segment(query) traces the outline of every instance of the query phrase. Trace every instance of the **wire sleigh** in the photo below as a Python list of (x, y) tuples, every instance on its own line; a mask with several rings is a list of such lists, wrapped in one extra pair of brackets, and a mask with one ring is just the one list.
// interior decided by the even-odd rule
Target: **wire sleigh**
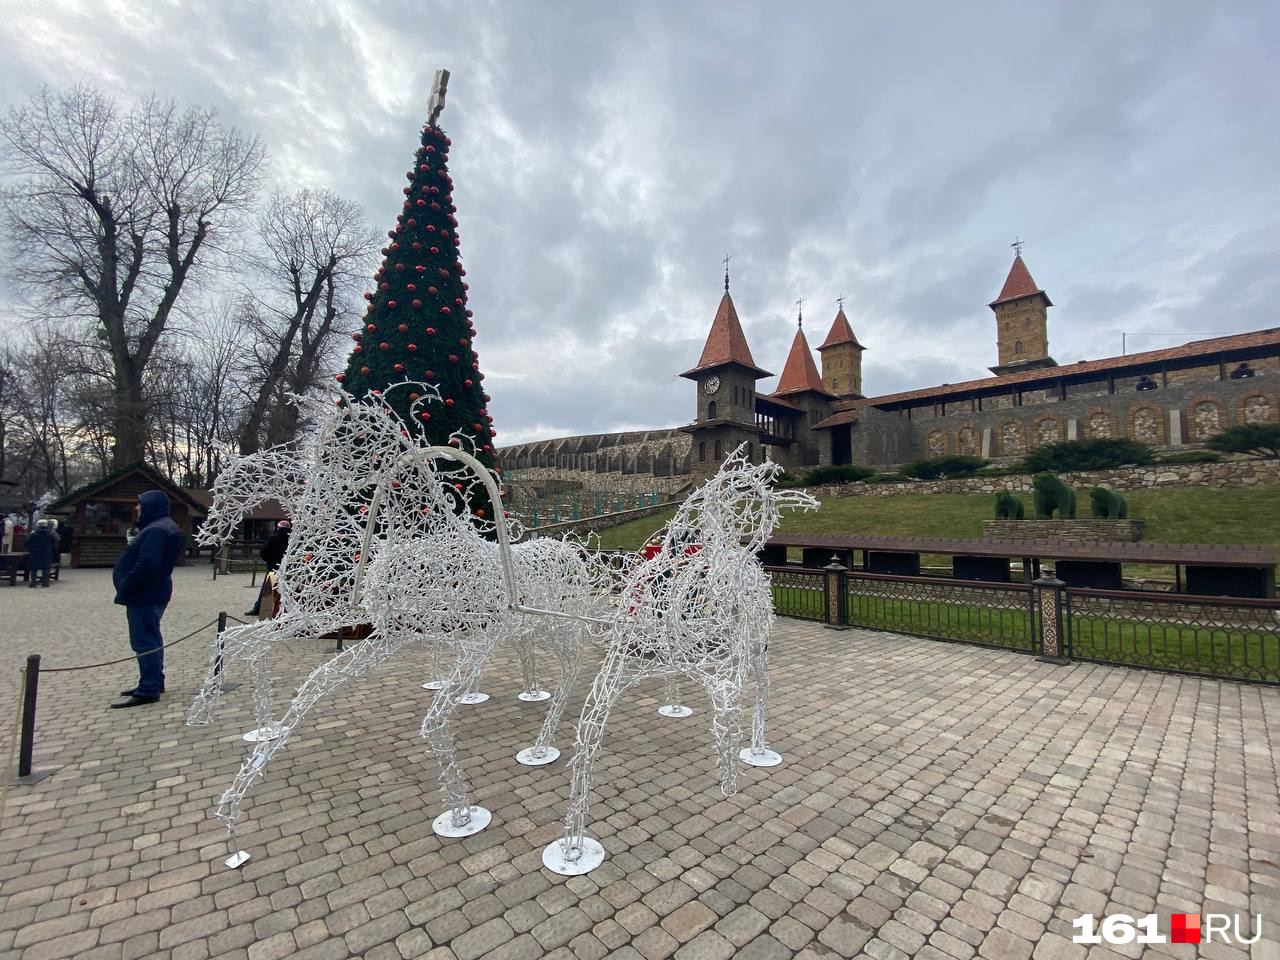
[[(629, 687), (649, 677), (688, 678), (709, 697), (722, 791), (736, 791), (738, 758), (758, 766), (779, 762), (764, 740), (768, 689), (768, 637), (773, 615), (771, 588), (756, 556), (786, 508), (812, 509), (817, 503), (806, 494), (775, 489), (776, 464), (752, 465), (739, 449), (678, 510), (656, 555), (621, 568), (577, 541), (544, 538), (518, 544), (503, 512), (497, 479), (461, 445), (417, 446), (386, 402), (337, 404), (314, 430), (325, 442), (304, 446), (331, 465), (289, 473), (303, 478), (297, 504), (328, 509), (320, 523), (334, 529), (334, 510), (357, 522), (337, 524), (335, 537), (297, 522), (280, 575), (282, 585), (298, 570), (303, 582), (316, 564), (333, 575), (281, 593), (284, 628), (245, 630), (233, 649), (253, 666), (258, 720), (270, 725), (218, 802), (217, 815), (234, 829), (244, 795), (313, 707), (338, 687), (392, 660), (405, 648), (426, 646), (437, 664), (447, 651), (452, 662), (423, 718), (422, 733), (437, 763), (445, 809), (432, 825), (442, 836), (467, 836), (490, 822), (490, 811), (472, 804), (453, 736), (453, 720), (494, 653), (505, 648), (519, 655), (526, 699), (534, 699), (538, 654), (548, 654), (556, 667), (556, 683), (538, 737), (516, 757), (527, 764), (547, 764), (560, 755), (551, 740), (588, 655), (603, 655), (578, 722), (563, 835), (544, 850), (544, 864), (557, 873), (584, 873), (603, 860), (603, 849), (585, 831), (592, 768), (609, 714)], [(271, 718), (267, 661), (278, 638), (334, 621), (334, 611), (372, 626), (370, 635), (313, 669), (279, 720)], [(741, 710), (746, 683), (756, 686), (750, 746), (742, 747)], [(229, 505), (250, 499), (234, 480), (214, 493)], [(209, 682), (192, 708), (195, 723), (211, 717)], [(343, 418), (356, 429), (334, 429)]]

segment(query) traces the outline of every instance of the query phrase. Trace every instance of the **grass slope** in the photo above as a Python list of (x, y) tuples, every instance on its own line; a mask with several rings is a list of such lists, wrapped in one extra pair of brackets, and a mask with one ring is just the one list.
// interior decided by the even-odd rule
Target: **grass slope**
[[(1222, 544), (1270, 544), (1280, 546), (1280, 489), (1273, 487), (1235, 488), (1184, 487), (1147, 489), (1125, 493), (1130, 517), (1146, 522), (1145, 539), (1152, 542)], [(834, 498), (826, 500), (818, 511), (786, 515), (781, 530), (787, 532), (980, 538), (981, 521), (995, 516), (993, 494), (972, 494)], [(603, 548), (637, 549), (652, 532), (668, 521), (674, 510), (599, 532)], [(1081, 490), (1082, 515), (1088, 516), (1088, 496)], [(1032, 515), (1030, 494), (1023, 496), (1028, 518)]]

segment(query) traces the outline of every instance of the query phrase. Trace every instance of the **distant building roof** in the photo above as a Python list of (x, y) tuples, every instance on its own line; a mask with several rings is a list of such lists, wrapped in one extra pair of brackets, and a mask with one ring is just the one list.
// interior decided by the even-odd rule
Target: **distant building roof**
[[(289, 512), (276, 500), (272, 498), (264, 501), (245, 513), (243, 519), (248, 520), (277, 520), (290, 518)], [(196, 487), (187, 487), (182, 489), (193, 499), (199, 502), (206, 511), (212, 506), (213, 500), (212, 490)]]
[(920, 399), (939, 398), (958, 394), (987, 391), (996, 388), (1056, 381), (1084, 374), (1114, 371), (1156, 365), (1161, 363), (1259, 347), (1280, 347), (1280, 327), (1253, 332), (1195, 341), (1171, 348), (1027, 371), (953, 384), (868, 398), (862, 403), (878, 406)]
[(1000, 304), (1039, 294), (1043, 296), (1047, 304), (1052, 306), (1051, 302), (1043, 290), (1039, 289), (1029, 272), (1021, 256), (1017, 254), (1003, 286), (997, 298), (988, 305), (994, 307)]
[(857, 420), (858, 410), (847, 410), (835, 414), (815, 424), (812, 429), (824, 429), (847, 424), (851, 424)]
[(777, 387), (771, 396), (778, 397), (809, 391), (816, 392), (829, 397), (833, 395), (824, 387), (802, 329), (798, 329), (796, 333), (787, 359)]
[(105, 493), (108, 489), (132, 473), (139, 473), (152, 485), (166, 493), (170, 498), (180, 500), (202, 515), (207, 513), (207, 507), (192, 496), (190, 492), (178, 486), (152, 467), (142, 462), (138, 462), (121, 468), (97, 480), (84, 485), (71, 491), (47, 505), (43, 510), (47, 513), (60, 513), (81, 500), (86, 500)]
[(821, 350), (843, 344), (851, 343), (859, 349), (866, 349), (857, 340), (841, 305), (825, 340), (817, 349)]
[(726, 289), (721, 301), (697, 365), (679, 376), (692, 379), (710, 369), (729, 364), (737, 364), (754, 372), (757, 380), (772, 375), (755, 364), (737, 315), (732, 299)]

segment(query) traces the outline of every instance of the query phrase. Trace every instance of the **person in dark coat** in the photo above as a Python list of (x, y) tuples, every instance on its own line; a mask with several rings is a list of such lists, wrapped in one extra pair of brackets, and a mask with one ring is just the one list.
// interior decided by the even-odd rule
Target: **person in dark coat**
[(58, 553), (61, 555), (68, 555), (72, 552), (73, 546), (73, 539), (71, 526), (68, 522), (59, 523), (58, 532)]
[(170, 515), (169, 498), (162, 491), (152, 490), (139, 495), (138, 535), (131, 539), (114, 567), (115, 603), (125, 606), (131, 647), (137, 656), (139, 667), (139, 683), (135, 688), (122, 692), (125, 700), (111, 704), (112, 708), (125, 708), (156, 702), (164, 690), (163, 649), (160, 622), (173, 591), (172, 574), (184, 547), (185, 536)]
[[(260, 550), (260, 557), (265, 564), (268, 573), (277, 571), (286, 552), (291, 531), (291, 522), (286, 519), (278, 522), (275, 530), (268, 537)], [(263, 585), (253, 607), (245, 613), (250, 616), (260, 616), (261, 604), (268, 587), (268, 580), (264, 578)]]
[(41, 586), (45, 588), (49, 586), (50, 572), (56, 549), (56, 544), (47, 522), (42, 520), (37, 523), (35, 531), (25, 539), (25, 547), (27, 554), (28, 586), (32, 588), (37, 587), (36, 578), (37, 573), (41, 574)]

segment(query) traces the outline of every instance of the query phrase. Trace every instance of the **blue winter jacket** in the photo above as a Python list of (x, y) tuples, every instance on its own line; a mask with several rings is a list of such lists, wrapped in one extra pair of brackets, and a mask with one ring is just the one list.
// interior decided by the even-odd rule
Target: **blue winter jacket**
[(170, 505), (168, 497), (162, 491), (152, 490), (140, 495), (139, 533), (126, 548), (114, 566), (113, 579), (116, 590), (115, 604), (129, 606), (148, 606), (168, 603), (172, 595), (172, 572), (185, 545), (185, 536), (169, 515)]

